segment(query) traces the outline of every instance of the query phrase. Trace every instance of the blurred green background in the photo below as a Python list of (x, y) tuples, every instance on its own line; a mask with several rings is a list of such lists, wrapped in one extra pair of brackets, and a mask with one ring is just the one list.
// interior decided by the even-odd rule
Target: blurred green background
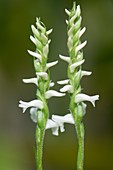
[[(46, 25), (48, 29), (53, 28), (54, 30), (50, 37), (52, 40), (50, 47), (49, 61), (57, 60), (59, 54), (68, 55), (66, 44), (67, 35), (66, 34), (66, 27), (65, 20), (67, 17), (64, 11), (65, 8), (70, 9), (74, 0), (0, 0), (0, 170), (36, 170), (35, 161), (35, 124), (30, 119), (28, 110), (25, 114), (22, 114), (22, 110), (18, 107), (18, 101), (21, 99), (27, 101), (29, 101), (35, 98), (35, 93), (36, 87), (33, 85), (26, 85), (22, 83), (22, 78), (33, 77), (35, 74), (31, 56), (27, 54), (27, 49), (35, 50), (35, 48), (29, 39), (31, 32), (30, 24), (35, 24), (35, 19), (38, 15)], [(87, 113), (84, 118), (85, 130), (86, 130), (85, 143), (85, 170), (113, 170), (113, 1), (111, 0), (78, 0), (77, 3), (81, 5), (83, 20), (82, 25), (87, 27), (87, 31), (82, 38), (82, 41), (86, 39), (88, 40), (88, 44), (84, 49), (84, 56), (86, 60), (85, 64), (83, 66), (84, 69), (93, 71), (92, 77), (83, 78), (82, 82), (83, 92), (91, 95), (96, 94), (100, 94), (100, 100), (96, 104), (96, 108), (93, 108), (89, 102), (88, 104)], [(76, 170), (77, 141), (73, 125), (66, 125), (66, 132), (59, 135), (59, 137), (52, 136), (50, 129), (46, 133), (44, 144), (44, 153), (43, 162), (44, 170), (63, 170), (61, 169), (70, 170)], [(50, 99), (49, 103), (50, 113), (53, 114), (63, 115), (68, 112), (69, 97), (67, 96), (59, 99), (55, 98)], [(55, 81), (66, 78), (66, 74), (67, 64), (59, 59), (59, 64), (55, 67), (51, 69), (51, 77), (53, 81)], [(53, 88), (58, 89), (61, 87), (57, 85)]]

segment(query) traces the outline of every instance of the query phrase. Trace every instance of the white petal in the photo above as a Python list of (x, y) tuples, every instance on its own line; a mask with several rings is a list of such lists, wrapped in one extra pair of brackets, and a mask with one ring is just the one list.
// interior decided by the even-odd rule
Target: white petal
[(44, 44), (46, 44), (48, 40), (48, 39), (45, 34), (41, 33), (41, 38)]
[(74, 124), (75, 124), (72, 114), (68, 113), (70, 114), (65, 115), (64, 117), (65, 123)]
[(69, 93), (73, 93), (73, 87), (70, 85), (65, 85), (64, 87), (60, 89), (60, 92), (67, 92), (68, 90)]
[(35, 27), (34, 25), (31, 25), (31, 28), (33, 32), (36, 36), (36, 37), (39, 36), (39, 32)]
[(47, 69), (57, 64), (58, 62), (59, 61), (55, 61), (53, 62), (47, 63), (46, 65)]
[(52, 115), (52, 120), (53, 120), (57, 123), (60, 128), (60, 131), (63, 132), (65, 131), (64, 126), (64, 116)]
[(73, 24), (72, 25), (68, 32), (68, 37), (73, 37), (73, 32), (76, 26), (77, 25)]
[(73, 46), (73, 41), (71, 37), (69, 37), (68, 40), (67, 44), (70, 51), (72, 50)]
[(54, 90), (48, 90), (45, 94), (46, 99), (48, 99), (54, 96), (56, 97), (60, 97), (65, 96), (65, 93), (61, 93)]
[(81, 94), (77, 94), (75, 97), (75, 103), (77, 103), (85, 101), (90, 101), (95, 108), (95, 101), (98, 100), (99, 100), (99, 95), (89, 96), (85, 94), (79, 93)]
[(88, 76), (92, 74), (92, 72), (86, 71), (82, 71), (81, 77), (82, 76), (83, 77), (84, 76)]
[(71, 62), (71, 61), (70, 57), (66, 57), (66, 56), (59, 55), (60, 58), (65, 61), (69, 63)]
[(58, 84), (63, 85), (68, 84), (69, 83), (69, 79), (67, 79), (65, 80), (57, 81)]
[(54, 82), (50, 82), (50, 87), (52, 87), (56, 84)]
[(66, 22), (67, 26), (69, 22), (68, 21), (67, 19)]
[(48, 56), (49, 48), (49, 44), (45, 44), (47, 45), (43, 48), (43, 53), (46, 58)]
[(75, 124), (74, 121), (73, 116), (72, 118), (72, 114), (68, 114), (64, 116), (52, 115), (52, 120), (56, 122), (60, 128), (60, 131), (63, 132), (65, 131), (64, 127), (64, 123)]
[(78, 5), (76, 11), (76, 15), (79, 16), (80, 16), (81, 12), (80, 7), (80, 5)]
[(34, 37), (32, 36), (30, 36), (30, 40), (36, 45), (36, 41)]
[(25, 112), (27, 108), (31, 107), (35, 107), (41, 109), (43, 109), (43, 102), (40, 100), (34, 100), (29, 102), (25, 102), (20, 100), (19, 103), (19, 107), (23, 108), (23, 114)]
[(76, 19), (77, 15), (74, 15), (69, 21), (71, 26), (73, 24), (75, 19)]
[(45, 80), (49, 79), (48, 78), (48, 74), (45, 72), (36, 72), (37, 75), (40, 76)]
[(84, 42), (76, 47), (76, 52), (80, 51), (87, 43), (87, 41)]
[(53, 119), (56, 123), (60, 124), (63, 123), (67, 123), (74, 124), (74, 120), (72, 116), (72, 114), (68, 113), (70, 114), (68, 114), (64, 116), (52, 115), (52, 121)]
[(83, 113), (83, 117), (86, 113), (86, 109), (87, 105), (83, 102), (82, 101)]
[(37, 19), (36, 25), (38, 29), (39, 29), (44, 33), (45, 32), (45, 28), (40, 24), (39, 19)]
[(42, 59), (41, 55), (35, 52), (33, 52), (29, 50), (28, 49), (28, 53), (34, 57), (35, 57), (41, 61), (42, 61)]
[(37, 115), (37, 108), (31, 108), (30, 111), (30, 116), (33, 122), (37, 123), (38, 116)]
[(52, 129), (52, 134), (56, 136), (60, 135), (58, 133), (59, 126), (58, 125), (58, 124), (50, 119), (47, 120), (46, 129), (45, 127), (46, 131), (48, 129)]
[(38, 79), (36, 78), (30, 78), (28, 79), (23, 79), (23, 82), (26, 83), (33, 83), (37, 85), (38, 87)]
[(69, 10), (65, 9), (66, 14), (69, 15), (70, 15), (71, 12)]
[(84, 63), (85, 60), (84, 59), (82, 60), (70, 65), (70, 72), (73, 73), (75, 69), (76, 68)]
[(86, 27), (85, 27), (80, 31), (79, 36), (79, 38), (83, 35), (86, 30)]
[(48, 35), (52, 33), (53, 29), (51, 29), (47, 31), (46, 32), (47, 36)]

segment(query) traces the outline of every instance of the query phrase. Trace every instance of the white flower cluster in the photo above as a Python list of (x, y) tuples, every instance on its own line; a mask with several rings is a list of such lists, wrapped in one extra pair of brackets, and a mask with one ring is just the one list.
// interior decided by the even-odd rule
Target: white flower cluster
[[(81, 22), (82, 18), (81, 17), (81, 13), (80, 6), (75, 7), (75, 5), (74, 4), (72, 11), (65, 9), (65, 11), (69, 17), (69, 19), (68, 21), (66, 20), (68, 31), (68, 39), (67, 44), (69, 53), (69, 57), (65, 56), (59, 55), (60, 58), (68, 63), (68, 75), (69, 79), (58, 81), (57, 83), (61, 85), (64, 85), (64, 87), (60, 89), (60, 92), (66, 92), (70, 93), (71, 98), (73, 103), (72, 110), (70, 107), (71, 112), (75, 111), (74, 110), (74, 107), (77, 107), (80, 103), (82, 106), (82, 117), (86, 112), (86, 107), (87, 105), (83, 102), (86, 101), (90, 101), (93, 105), (95, 108), (95, 101), (99, 99), (99, 95), (89, 96), (85, 94), (81, 93), (81, 90), (80, 81), (83, 76), (88, 76), (92, 74), (91, 72), (82, 70), (82, 65), (85, 61), (83, 58), (83, 53), (82, 49), (84, 48), (87, 43), (87, 41), (81, 43), (80, 39), (84, 32), (85, 32), (86, 28), (81, 29)], [(76, 112), (75, 114), (77, 114)]]
[[(54, 90), (49, 89), (54, 86), (54, 81), (53, 83), (50, 79), (50, 74), (48, 70), (51, 67), (57, 64), (58, 62), (59, 61), (54, 61), (50, 63), (47, 63), (49, 49), (49, 45), (50, 41), (48, 38), (48, 36), (52, 31), (52, 29), (48, 31), (46, 31), (46, 28), (39, 18), (37, 18), (36, 21), (36, 27), (33, 25), (31, 26), (34, 36), (30, 36), (31, 41), (35, 44), (36, 48), (36, 50), (35, 52), (28, 50), (28, 53), (33, 57), (34, 61), (34, 65), (36, 73), (36, 77), (35, 78), (23, 79), (23, 82), (26, 83), (34, 83), (37, 87), (37, 99), (33, 100), (29, 102), (25, 102), (21, 100), (19, 102), (19, 108), (20, 106), (23, 110), (23, 114), (25, 112), (27, 108), (31, 108), (30, 110), (31, 118), (34, 122), (38, 122), (38, 115), (39, 113), (44, 114), (48, 114), (47, 104), (46, 100), (54, 96), (59, 97), (61, 97), (65, 95), (65, 93), (61, 93)], [(49, 122), (48, 126), (49, 125), (48, 127), (50, 127), (50, 124)], [(47, 117), (49, 117), (49, 115), (44, 116)], [(50, 120), (48, 121), (50, 122)], [(46, 121), (47, 123), (47, 120)]]
[[(59, 134), (59, 129), (60, 127), (60, 131), (63, 132), (65, 131), (64, 127), (64, 123), (74, 124), (74, 121), (72, 116), (70, 113), (64, 116), (52, 115), (52, 119), (48, 119), (47, 121), (46, 128), (45, 127), (46, 131), (48, 129), (52, 129), (52, 134), (56, 136), (60, 135)], [(33, 121), (33, 122), (37, 123), (38, 116), (37, 113), (37, 108), (31, 108), (30, 110), (31, 118)]]

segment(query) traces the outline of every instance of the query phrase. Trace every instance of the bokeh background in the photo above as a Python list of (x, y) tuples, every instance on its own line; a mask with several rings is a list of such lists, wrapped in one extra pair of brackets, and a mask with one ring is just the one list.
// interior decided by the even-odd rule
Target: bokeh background
[[(50, 37), (52, 40), (50, 47), (49, 61), (57, 60), (59, 54), (69, 55), (66, 45), (66, 41), (67, 37), (65, 20), (67, 17), (64, 11), (65, 8), (71, 9), (73, 0), (0, 0), (0, 170), (36, 170), (35, 161), (35, 129), (36, 125), (30, 120), (29, 111), (22, 115), (22, 110), (18, 106), (18, 101), (21, 99), (27, 101), (29, 101), (35, 98), (36, 87), (33, 85), (26, 85), (22, 83), (22, 78), (33, 77), (35, 74), (33, 66), (32, 57), (27, 54), (27, 49), (35, 50), (35, 48), (29, 39), (31, 32), (30, 24), (35, 24), (35, 19), (38, 15), (46, 25), (48, 29), (53, 28), (54, 30)], [(96, 108), (93, 108), (89, 102), (88, 104), (87, 113), (83, 119), (85, 126), (86, 135), (85, 136), (85, 170), (113, 170), (113, 0), (78, 0), (77, 3), (81, 5), (83, 20), (82, 25), (87, 27), (87, 31), (82, 38), (82, 40), (88, 39), (88, 44), (84, 49), (84, 56), (86, 60), (85, 64), (83, 66), (84, 69), (94, 71), (91, 77), (83, 78), (82, 82), (83, 92), (91, 95), (96, 94), (100, 94), (100, 100), (96, 104)], [(59, 135), (59, 137), (52, 136), (50, 129), (46, 132), (44, 144), (44, 153), (43, 162), (44, 170), (63, 170), (61, 169), (70, 170), (76, 170), (77, 140), (73, 125), (66, 125), (66, 132)], [(69, 97), (67, 96), (59, 99), (55, 98), (50, 99), (49, 103), (50, 113), (53, 114), (63, 115), (68, 112)], [(59, 64), (55, 67), (51, 69), (51, 79), (56, 82), (56, 81), (67, 77), (66, 72), (67, 64), (59, 59)], [(57, 85), (53, 88), (58, 89), (61, 87)]]

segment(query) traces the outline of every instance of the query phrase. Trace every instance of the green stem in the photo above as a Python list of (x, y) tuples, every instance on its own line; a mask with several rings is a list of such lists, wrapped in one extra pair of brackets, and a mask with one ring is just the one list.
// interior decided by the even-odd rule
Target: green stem
[(43, 168), (42, 167), (42, 163), (43, 149), (43, 142), (44, 134), (45, 130), (44, 129), (40, 129), (38, 125), (37, 124), (36, 131), (36, 160), (37, 170), (42, 170)]
[(77, 170), (83, 170), (84, 158), (84, 127), (83, 123), (79, 122), (78, 124), (77, 122), (76, 128), (77, 132), (78, 144), (78, 149), (77, 164)]

